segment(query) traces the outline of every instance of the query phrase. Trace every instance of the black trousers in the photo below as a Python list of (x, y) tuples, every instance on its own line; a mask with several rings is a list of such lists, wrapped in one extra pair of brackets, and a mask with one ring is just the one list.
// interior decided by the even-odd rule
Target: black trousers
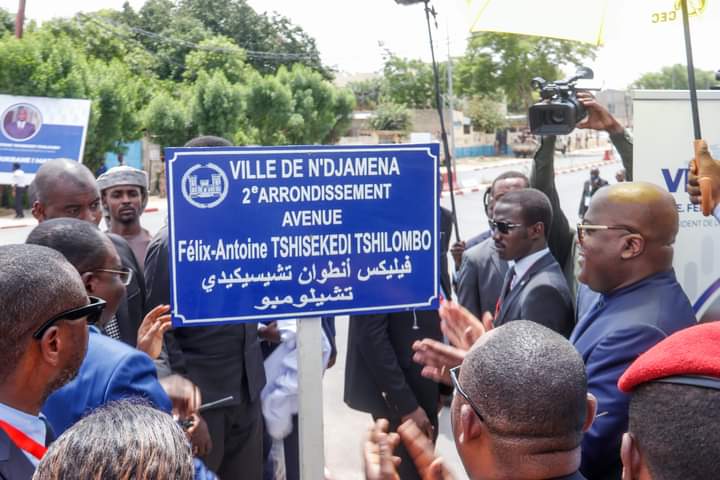
[(261, 418), (260, 401), (258, 400), (252, 404), (236, 405), (208, 410), (202, 414), (207, 424), (212, 442), (212, 450), (203, 460), (209, 468), (217, 474), (220, 479), (225, 480), (239, 479), (256, 480), (263, 480), (263, 423)]
[(19, 187), (15, 186), (15, 202), (14, 202), (16, 217), (23, 217), (24, 215), (23, 211), (25, 191), (26, 191), (26, 187)]

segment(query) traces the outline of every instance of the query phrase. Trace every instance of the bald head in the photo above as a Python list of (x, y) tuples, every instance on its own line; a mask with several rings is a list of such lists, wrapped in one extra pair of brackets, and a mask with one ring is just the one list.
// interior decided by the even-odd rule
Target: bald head
[(639, 233), (648, 241), (654, 240), (663, 245), (673, 245), (678, 231), (678, 215), (675, 202), (671, 194), (654, 184), (645, 182), (625, 182), (601, 189), (594, 195), (588, 214), (592, 215), (599, 211), (613, 220), (613, 224), (626, 226)]
[(100, 197), (98, 188), (93, 175), (87, 167), (78, 162), (64, 159), (47, 161), (38, 171), (33, 182), (33, 188), (37, 196), (37, 200), (33, 207), (33, 215), (41, 222), (47, 219), (69, 217), (92, 222), (98, 224), (101, 218)]
[(673, 197), (658, 186), (642, 182), (625, 182), (600, 189), (593, 197), (583, 222), (589, 228), (581, 231), (581, 270), (578, 279), (597, 292), (608, 293), (646, 278), (657, 273), (672, 269), (673, 247), (678, 230), (678, 215)]

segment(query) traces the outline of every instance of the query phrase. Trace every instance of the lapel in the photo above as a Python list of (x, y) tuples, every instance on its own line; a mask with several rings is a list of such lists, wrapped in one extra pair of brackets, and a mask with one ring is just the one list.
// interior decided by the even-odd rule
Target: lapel
[[(505, 298), (503, 299), (501, 307), (497, 317), (493, 323), (497, 326), (501, 325), (510, 308), (524, 288), (535, 274), (543, 270), (554, 263), (554, 257), (549, 252), (536, 261), (516, 283), (515, 287), (511, 289)], [(508, 280), (506, 274), (506, 281)]]
[(22, 451), (14, 445), (4, 431), (0, 430), (0, 478), (4, 477), (10, 479), (32, 478), (35, 468)]

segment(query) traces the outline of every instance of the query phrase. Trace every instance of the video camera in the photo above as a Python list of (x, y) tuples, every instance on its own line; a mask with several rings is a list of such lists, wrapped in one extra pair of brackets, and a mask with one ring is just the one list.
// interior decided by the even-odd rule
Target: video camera
[(565, 135), (571, 133), (575, 128), (577, 123), (584, 119), (587, 114), (586, 110), (577, 98), (575, 84), (579, 79), (594, 79), (594, 73), (590, 68), (581, 67), (574, 76), (562, 81), (548, 82), (539, 76), (530, 81), (533, 88), (539, 90), (542, 100), (529, 108), (529, 121), (531, 133), (541, 135)]

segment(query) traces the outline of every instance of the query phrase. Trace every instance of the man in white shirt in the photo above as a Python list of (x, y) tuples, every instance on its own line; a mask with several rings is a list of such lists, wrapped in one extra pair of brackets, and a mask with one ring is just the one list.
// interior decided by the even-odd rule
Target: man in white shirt
[(48, 442), (53, 436), (40, 412), (42, 405), (51, 393), (71, 380), (76, 374), (85, 354), (88, 340), (87, 324), (98, 319), (104, 307), (104, 301), (88, 297), (81, 279), (74, 267), (59, 253), (48, 248), (35, 245), (0, 245), (0, 303), (4, 311), (0, 318), (0, 391), (0, 479), (30, 480), (37, 465), (45, 452)]
[(551, 204), (546, 195), (536, 189), (523, 189), (509, 192), (496, 203), (490, 224), (492, 228), (495, 247), (500, 258), (509, 262), (509, 267), (495, 311), (494, 325), (498, 326), (513, 320), (521, 319), (534, 321), (554, 330), (568, 338), (574, 326), (574, 314), (571, 294), (561, 268), (547, 247), (547, 238), (553, 215)]
[(13, 191), (15, 199), (15, 211), (16, 213), (15, 218), (24, 218), (24, 214), (23, 209), (25, 192), (27, 187), (27, 183), (25, 174), (18, 163), (13, 163)]

